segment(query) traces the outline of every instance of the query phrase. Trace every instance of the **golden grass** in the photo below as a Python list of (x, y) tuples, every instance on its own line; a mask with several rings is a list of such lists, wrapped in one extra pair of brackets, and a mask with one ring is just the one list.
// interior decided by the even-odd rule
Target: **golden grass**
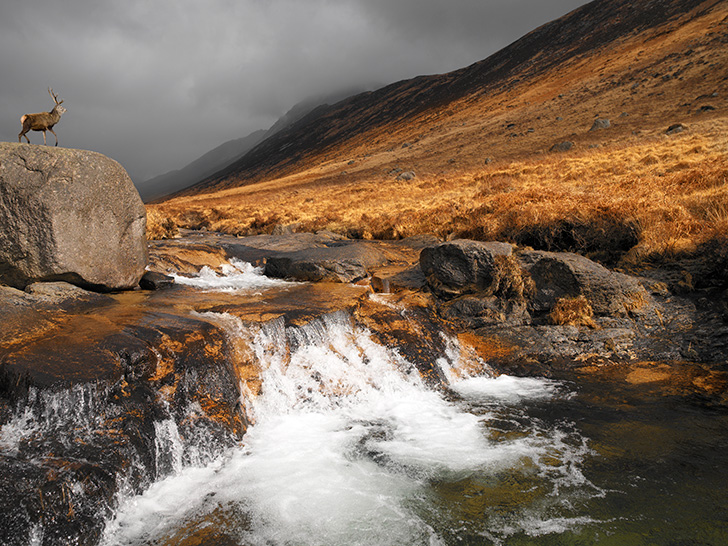
[(167, 215), (158, 209), (147, 208), (147, 225), (146, 232), (147, 240), (158, 240), (172, 238), (178, 235), (179, 231), (176, 222)]
[(542, 249), (576, 251), (607, 263), (629, 266), (657, 260), (668, 260), (696, 251), (727, 232), (728, 224), (728, 165), (723, 124), (715, 122), (710, 130), (696, 131), (670, 136), (631, 137), (597, 148), (562, 154), (542, 154), (528, 159), (490, 165), (442, 176), (422, 176), (409, 181), (396, 179), (393, 175), (348, 176), (318, 176), (310, 170), (290, 177), (206, 195), (184, 197), (149, 207), (150, 214), (160, 213), (172, 219), (177, 226), (196, 229), (203, 228), (239, 235), (270, 233), (277, 224), (296, 224), (299, 231), (329, 230), (356, 238), (395, 239), (430, 232), (444, 239), (460, 237), (482, 240), (502, 240)]
[(563, 325), (584, 326), (592, 328), (597, 328), (593, 318), (593, 309), (585, 296), (581, 295), (571, 298), (563, 298), (559, 299), (549, 314), (549, 320), (552, 324), (559, 325)]

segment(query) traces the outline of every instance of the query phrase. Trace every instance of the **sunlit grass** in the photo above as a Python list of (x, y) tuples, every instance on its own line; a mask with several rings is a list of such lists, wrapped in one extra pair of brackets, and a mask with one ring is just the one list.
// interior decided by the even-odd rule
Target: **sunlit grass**
[(440, 176), (427, 176), (408, 181), (381, 177), (350, 179), (339, 177), (318, 178), (310, 171), (297, 176), (212, 194), (180, 198), (149, 208), (171, 218), (178, 227), (215, 230), (234, 235), (270, 233), (276, 225), (295, 224), (298, 231), (328, 230), (357, 238), (396, 239), (429, 232), (445, 239), (465, 237), (481, 240), (502, 240), (543, 249), (577, 251), (605, 261), (641, 262), (647, 259), (666, 259), (692, 251), (723, 233), (728, 225), (728, 164), (722, 140), (708, 134), (684, 134), (670, 137), (663, 136), (565, 154), (553, 154)]

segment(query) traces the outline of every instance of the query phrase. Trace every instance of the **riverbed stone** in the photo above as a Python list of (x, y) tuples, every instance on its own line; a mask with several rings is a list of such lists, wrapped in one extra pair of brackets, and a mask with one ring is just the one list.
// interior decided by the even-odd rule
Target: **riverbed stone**
[(650, 297), (635, 278), (619, 273), (613, 272), (581, 255), (565, 252), (523, 251), (518, 254), (519, 265), (530, 275), (535, 284), (536, 292), (531, 304), (534, 310), (544, 312), (550, 311), (559, 299), (585, 296), (597, 315), (611, 315), (620, 316), (637, 307), (643, 306)]
[(494, 280), (494, 270), (497, 256), (508, 256), (512, 254), (513, 248), (511, 244), (499, 242), (483, 242), (467, 240), (455, 240), (423, 249), (420, 255), (420, 266), (427, 280), (429, 288), (439, 297), (447, 299), (465, 294), (481, 292), (488, 289)]
[(20, 289), (36, 281), (65, 281), (86, 288), (102, 291), (130, 289), (137, 286), (147, 264), (147, 250), (145, 234), (146, 210), (127, 173), (116, 161), (95, 152), (0, 142), (0, 282)]

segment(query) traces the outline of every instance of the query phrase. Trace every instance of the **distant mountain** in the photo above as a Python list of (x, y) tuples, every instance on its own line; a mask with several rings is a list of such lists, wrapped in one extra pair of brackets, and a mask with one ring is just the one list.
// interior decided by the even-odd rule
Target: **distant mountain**
[(266, 137), (268, 131), (258, 130), (245, 137), (228, 141), (210, 151), (181, 169), (168, 172), (148, 180), (138, 185), (138, 190), (144, 202), (148, 202), (168, 195), (188, 187), (213, 174), (241, 157)]
[(263, 141), (227, 167), (177, 195), (192, 195), (249, 185), (303, 173), (320, 181), (375, 177), (409, 164), (421, 174), (440, 175), (456, 164), (461, 168), (477, 168), (489, 157), (506, 158), (546, 152), (558, 141), (593, 139), (587, 144), (597, 145), (598, 131), (587, 132), (596, 116), (603, 112), (619, 119), (610, 132), (637, 133), (645, 127), (671, 123), (694, 111), (696, 98), (725, 87), (720, 67), (726, 58), (725, 20), (719, 20), (727, 6), (726, 0), (596, 0), (534, 30), (486, 59), (448, 74), (422, 76), (351, 97), (330, 106), (316, 108)]
[(295, 123), (320, 106), (335, 103), (351, 95), (358, 93), (362, 89), (350, 89), (329, 94), (312, 97), (298, 103), (282, 116), (267, 130), (258, 130), (244, 137), (228, 141), (208, 152), (181, 169), (168, 172), (138, 184), (138, 190), (144, 202), (148, 202), (163, 198), (174, 193), (185, 189), (220, 171), (245, 155), (258, 144)]

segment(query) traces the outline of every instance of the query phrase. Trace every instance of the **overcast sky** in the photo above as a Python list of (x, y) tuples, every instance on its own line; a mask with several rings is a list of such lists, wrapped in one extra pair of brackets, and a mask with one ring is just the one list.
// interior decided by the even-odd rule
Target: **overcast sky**
[[(54, 106), (46, 90), (51, 85), (69, 110), (56, 127), (60, 146), (97, 150), (119, 161), (137, 182), (185, 165), (228, 139), (243, 137), (256, 129), (267, 129), (294, 104), (309, 97), (358, 86), (372, 88), (418, 75), (448, 72), (481, 60), (533, 29), (584, 4), (582, 0), (52, 0), (10, 0), (0, 5), (0, 140), (17, 141), (21, 114), (49, 110)], [(42, 133), (30, 132), (32, 143), (42, 143)]]

